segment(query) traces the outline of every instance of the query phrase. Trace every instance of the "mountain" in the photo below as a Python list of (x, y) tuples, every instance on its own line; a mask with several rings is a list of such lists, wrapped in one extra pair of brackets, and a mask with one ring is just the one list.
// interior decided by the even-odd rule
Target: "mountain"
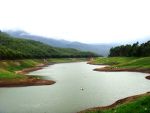
[(66, 47), (69, 47), (74, 48), (80, 50), (87, 51), (87, 50), (98, 54), (104, 56), (108, 56), (110, 48), (114, 47), (116, 45), (110, 44), (88, 44), (77, 42), (72, 42), (68, 44), (66, 44)]
[(56, 47), (67, 48), (72, 48), (84, 51), (90, 51), (103, 56), (107, 56), (109, 53), (110, 48), (116, 46), (116, 44), (87, 44), (78, 42), (74, 42), (63, 40), (57, 40), (52, 38), (46, 37), (41, 36), (33, 35), (24, 31), (18, 31), (20, 30), (16, 31), (12, 30), (6, 30), (8, 31), (4, 31), (6, 32), (12, 36), (21, 38), (30, 39), (42, 42), (43, 43)]
[(0, 59), (18, 59), (35, 58), (51, 58), (70, 57), (86, 57), (97, 56), (96, 54), (89, 52), (85, 52), (74, 49), (64, 48), (53, 47), (49, 45), (45, 44), (44, 43), (32, 40), (26, 39), (15, 38), (11, 36), (6, 33), (0, 31)]
[(62, 40), (58, 40), (51, 38), (40, 36), (35, 35), (31, 35), (31, 34), (24, 31), (19, 30), (15, 31), (17, 30), (6, 30), (8, 31), (3, 31), (14, 37), (20, 38), (29, 39), (42, 42), (49, 45), (56, 47), (64, 47), (65, 45), (71, 43), (68, 41)]

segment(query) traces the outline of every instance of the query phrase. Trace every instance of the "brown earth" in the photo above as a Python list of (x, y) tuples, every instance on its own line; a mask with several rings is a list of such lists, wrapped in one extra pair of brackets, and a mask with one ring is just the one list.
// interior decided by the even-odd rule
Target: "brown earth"
[[(149, 68), (145, 69), (140, 68), (142, 69), (136, 68), (113, 68), (109, 67), (106, 67), (102, 68), (97, 68), (93, 70), (95, 71), (99, 71), (112, 72), (118, 72), (123, 71), (136, 72), (149, 73), (150, 73), (150, 69)], [(150, 76), (148, 76), (144, 78), (146, 78), (146, 79), (150, 80)]]
[(145, 76), (147, 77), (145, 78), (150, 80), (150, 76)]
[(46, 80), (38, 79), (33, 77), (29, 77), (24, 79), (19, 79), (7, 80), (9, 79), (5, 80), (0, 80), (0, 87), (17, 87), (26, 86), (30, 86), (45, 85), (51, 85), (55, 83), (55, 81), (50, 80)]

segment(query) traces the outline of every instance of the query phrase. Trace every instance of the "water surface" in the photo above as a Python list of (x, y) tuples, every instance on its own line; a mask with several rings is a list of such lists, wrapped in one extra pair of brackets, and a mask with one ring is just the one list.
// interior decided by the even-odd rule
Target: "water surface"
[[(133, 95), (139, 94), (150, 91), (150, 81), (144, 78), (149, 74), (133, 72), (98, 72), (92, 70), (100, 66), (93, 65), (89, 65), (84, 62), (77, 63), (66, 63), (51, 65), (40, 70), (29, 73), (32, 75), (40, 75), (44, 76), (48, 79), (56, 81), (56, 84), (53, 85), (43, 86), (17, 87), (18, 88), (0, 88), (0, 113), (74, 113), (81, 110), (88, 108), (99, 106), (103, 106), (111, 104), (115, 101), (122, 98)], [(85, 90), (80, 90), (82, 88)]]

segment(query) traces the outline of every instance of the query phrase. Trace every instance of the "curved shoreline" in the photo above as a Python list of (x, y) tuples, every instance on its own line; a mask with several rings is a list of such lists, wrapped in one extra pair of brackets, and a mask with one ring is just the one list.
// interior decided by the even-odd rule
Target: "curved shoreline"
[[(76, 112), (78, 113), (82, 113), (91, 112), (99, 110), (105, 110), (113, 108), (119, 105), (133, 101), (143, 96), (148, 95), (150, 96), (150, 92), (148, 92), (143, 94), (131, 96), (121, 99), (117, 100), (117, 101), (110, 105), (106, 106), (95, 107), (83, 110), (84, 111)], [(123, 71), (136, 72), (148, 73), (150, 74), (150, 73), (150, 69), (138, 69), (135, 68), (133, 69), (134, 68), (130, 69), (121, 68), (123, 69), (119, 68), (112, 68), (107, 66), (107, 67), (93, 69), (94, 71), (98, 71), (111, 72), (119, 72)], [(96, 64), (95, 64), (90, 61), (86, 63), (92, 65), (98, 65)], [(149, 75), (149, 76), (144, 77), (149, 80), (150, 80), (150, 75)]]
[(111, 109), (119, 105), (134, 101), (135, 100), (143, 96), (147, 96), (146, 95), (150, 96), (150, 92), (148, 92), (146, 93), (132, 96), (117, 100), (117, 101), (110, 105), (106, 106), (97, 107), (91, 108), (78, 112), (76, 113), (84, 113), (93, 111), (102, 110), (106, 110)]
[[(124, 71), (133, 72), (139, 72), (146, 73), (150, 74), (150, 69), (143, 69), (133, 68), (129, 69), (125, 68), (113, 68), (109, 67), (105, 67), (103, 68), (98, 68), (94, 69), (94, 71), (98, 71), (111, 72), (120, 72)], [(144, 77), (149, 80), (150, 80), (150, 75), (148, 76)]]
[(18, 74), (26, 76), (26, 78), (22, 79), (1, 79), (0, 82), (0, 87), (19, 87), (28, 86), (32, 86), (47, 85), (51, 85), (57, 82), (53, 81), (54, 80), (45, 80), (30, 76), (26, 75), (24, 74), (26, 74), (33, 71), (39, 70), (46, 66), (51, 65), (53, 64), (41, 64), (35, 67), (29, 68), (27, 68), (19, 71), (15, 71), (16, 74)]
[(49, 80), (44, 80), (31, 77), (26, 78), (28, 79), (21, 79), (7, 80), (0, 80), (0, 87), (19, 87), (28, 86), (32, 86), (47, 85), (51, 85), (55, 83), (55, 81)]
[[(3, 87), (16, 87), (31, 86), (46, 85), (51, 85), (57, 82), (53, 81), (54, 80), (44, 80), (37, 77), (37, 78), (35, 77), (26, 75), (27, 73), (38, 70), (42, 69), (43, 67), (47, 67), (46, 66), (55, 64), (60, 63), (69, 63), (66, 61), (64, 62), (53, 62), (47, 63), (49, 62), (38, 64), (37, 66), (29, 68), (27, 68), (17, 71), (13, 72), (16, 74), (19, 74), (25, 76), (25, 78), (21, 79), (17, 78), (19, 79), (0, 79), (0, 88)], [(75, 62), (79, 62), (77, 61), (72, 61)], [(69, 62), (71, 62), (70, 60)]]

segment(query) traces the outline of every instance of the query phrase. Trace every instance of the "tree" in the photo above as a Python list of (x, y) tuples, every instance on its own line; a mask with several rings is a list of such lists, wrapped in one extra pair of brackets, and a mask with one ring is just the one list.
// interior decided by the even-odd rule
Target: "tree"
[(110, 57), (115, 56), (120, 56), (133, 57), (137, 57), (150, 56), (150, 41), (147, 42), (140, 45), (139, 46), (139, 42), (137, 42), (132, 45), (129, 44), (125, 45), (118, 46), (110, 49), (110, 56), (109, 54)]

